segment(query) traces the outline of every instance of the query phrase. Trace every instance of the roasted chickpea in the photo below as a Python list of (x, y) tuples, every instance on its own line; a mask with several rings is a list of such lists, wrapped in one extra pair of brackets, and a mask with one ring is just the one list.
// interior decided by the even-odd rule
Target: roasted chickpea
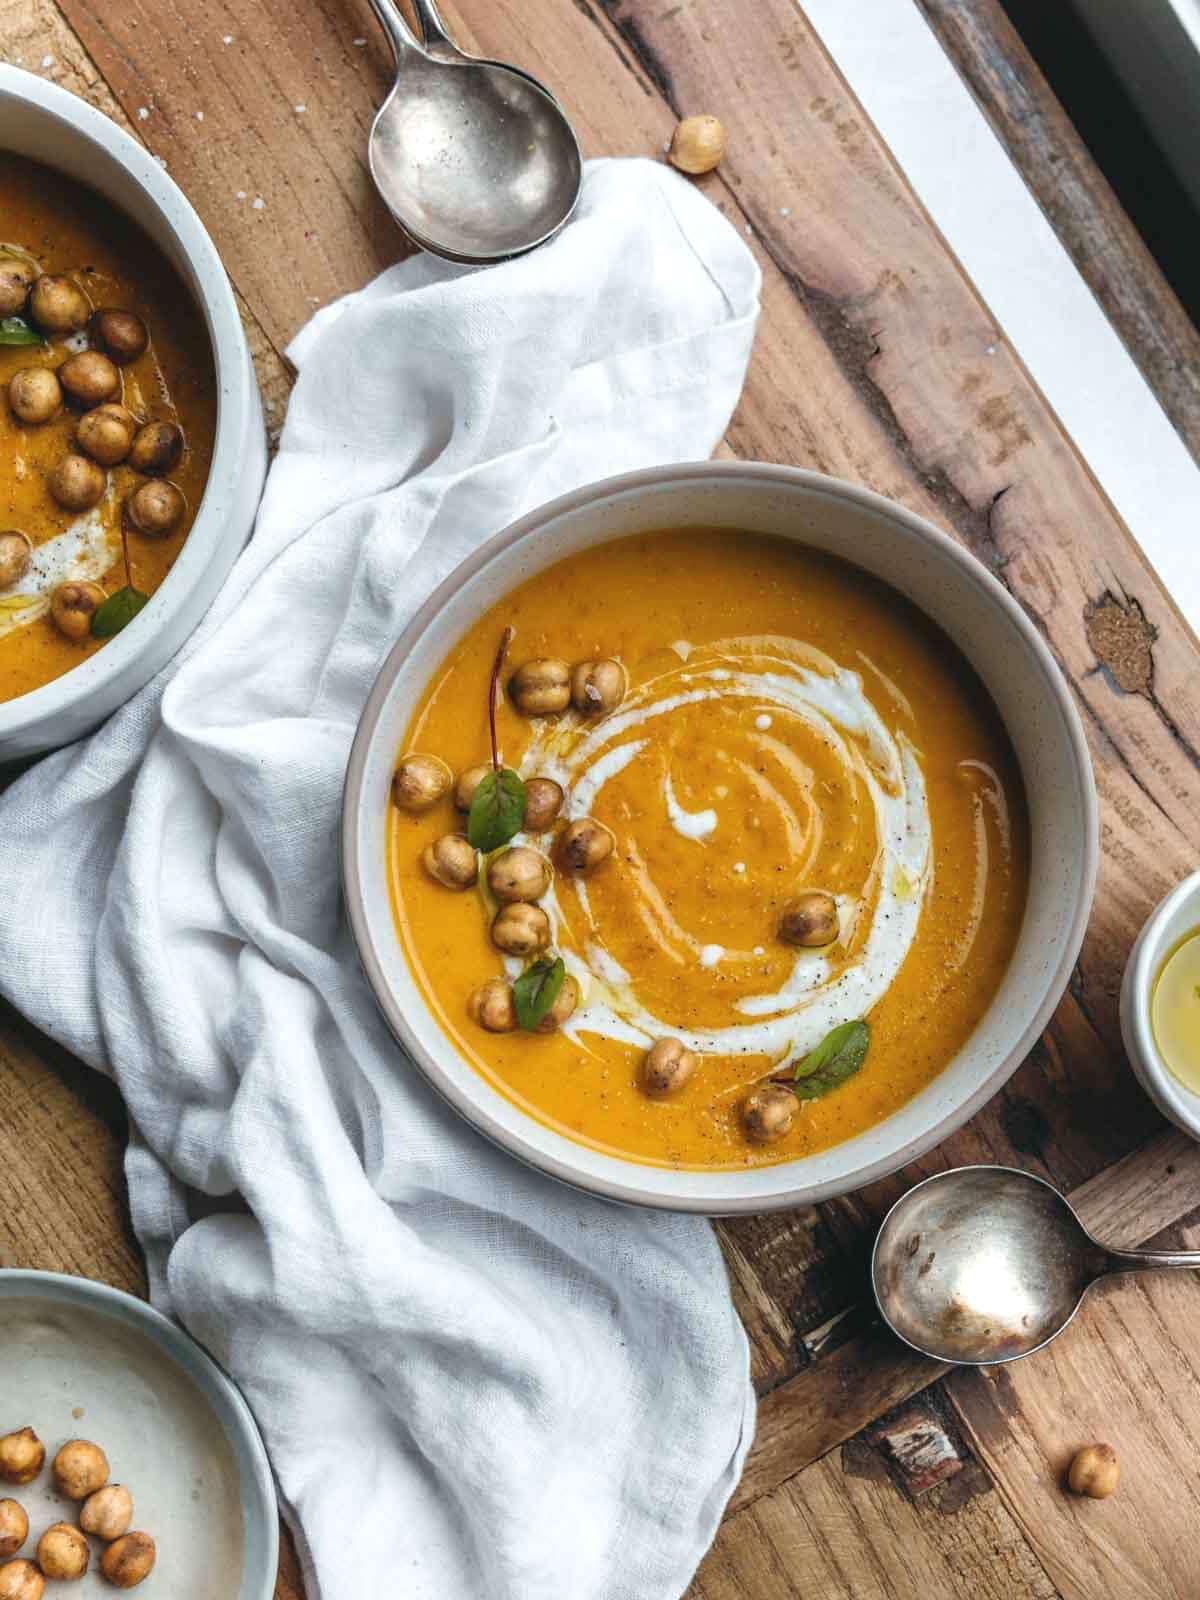
[(48, 367), (33, 366), (21, 369), (13, 375), (8, 387), (9, 406), (18, 421), (27, 425), (42, 425), (57, 415), (63, 404), (62, 389), (55, 371)]
[(45, 1449), (32, 1427), (25, 1427), (0, 1438), (0, 1479), (14, 1485), (28, 1485), (41, 1471), (45, 1461)]
[(70, 1500), (82, 1501), (106, 1484), (109, 1476), (109, 1462), (103, 1450), (90, 1440), (74, 1439), (64, 1444), (52, 1462), (52, 1474), (56, 1488)]
[(122, 366), (134, 361), (144, 353), (149, 343), (148, 331), (142, 319), (134, 313), (122, 309), (104, 308), (94, 312), (88, 322), (88, 333), (92, 343), (110, 357), (112, 361)]
[(114, 400), (121, 393), (121, 379), (117, 366), (105, 355), (95, 350), (86, 350), (71, 356), (58, 367), (57, 374), (62, 388), (83, 406), (92, 407)]
[(148, 536), (162, 536), (173, 530), (184, 514), (186, 503), (182, 493), (175, 485), (164, 479), (151, 479), (135, 490), (126, 503), (129, 520), (138, 531)]
[(87, 1573), (91, 1552), (87, 1540), (78, 1529), (67, 1523), (56, 1523), (43, 1533), (37, 1544), (37, 1560), (44, 1576), (53, 1580), (66, 1581), (80, 1579)]
[(129, 1589), (141, 1584), (150, 1574), (156, 1562), (156, 1547), (154, 1539), (146, 1532), (131, 1532), (118, 1539), (106, 1549), (100, 1559), (100, 1569), (106, 1579), (117, 1588)]
[(646, 1095), (655, 1099), (665, 1098), (681, 1090), (692, 1076), (696, 1066), (696, 1056), (678, 1038), (661, 1038), (653, 1044), (643, 1059), (638, 1076), (639, 1086)]
[(56, 274), (42, 274), (35, 279), (29, 294), (29, 312), (33, 320), (43, 331), (54, 334), (69, 334), (83, 329), (90, 314), (90, 305), (82, 290), (70, 277)]
[(798, 1102), (794, 1092), (783, 1084), (765, 1083), (752, 1090), (743, 1102), (741, 1110), (742, 1124), (747, 1137), (754, 1143), (764, 1144), (773, 1142), (783, 1137), (791, 1128)]
[(493, 921), (491, 932), (492, 941), (501, 950), (514, 956), (527, 957), (544, 951), (550, 943), (551, 929), (548, 916), (540, 906), (524, 902), (514, 902), (503, 906)]
[(45, 1589), (45, 1580), (33, 1562), (25, 1559), (15, 1559), (0, 1566), (0, 1600), (42, 1600)]
[(517, 709), (526, 716), (537, 716), (557, 714), (565, 710), (570, 702), (570, 670), (567, 662), (554, 658), (539, 658), (523, 664), (513, 675), (508, 688)]
[(439, 757), (416, 753), (411, 753), (403, 757), (393, 776), (392, 795), (393, 802), (399, 809), (411, 812), (422, 812), (429, 809), (441, 799), (451, 787), (453, 776), (450, 768)]
[(136, 433), (129, 455), (129, 465), (139, 472), (148, 476), (160, 476), (172, 470), (179, 463), (184, 447), (184, 435), (182, 429), (174, 422), (158, 421), (144, 424)]
[(1073, 1493), (1098, 1499), (1107, 1498), (1117, 1487), (1119, 1479), (1119, 1462), (1115, 1450), (1105, 1442), (1081, 1448), (1070, 1463), (1068, 1475), (1069, 1486)]
[(592, 818), (584, 818), (568, 824), (558, 839), (557, 855), (560, 866), (569, 874), (583, 876), (595, 871), (609, 859), (615, 846), (615, 836), (608, 827)]
[(102, 588), (95, 582), (72, 580), (56, 587), (51, 596), (51, 618), (60, 631), (69, 639), (79, 643), (89, 637), (93, 615), (106, 598)]
[(4, 1560), (16, 1554), (27, 1538), (29, 1529), (28, 1517), (22, 1506), (16, 1501), (10, 1498), (0, 1499), (0, 1560)]
[(463, 834), (447, 834), (425, 847), (422, 853), (422, 864), (427, 873), (437, 882), (448, 888), (460, 891), (473, 887), (478, 881), (478, 859), (476, 851)]
[(564, 800), (564, 791), (557, 782), (543, 777), (534, 777), (526, 782), (526, 809), (523, 828), (528, 832), (537, 833), (546, 831), (557, 818)]
[(116, 1540), (129, 1530), (133, 1514), (133, 1501), (130, 1492), (124, 1485), (110, 1484), (96, 1491), (89, 1496), (80, 1509), (79, 1522), (83, 1531), (108, 1541)]
[(470, 994), (467, 1005), (468, 1015), (480, 1026), (490, 1032), (500, 1033), (514, 1031), (518, 1025), (511, 985), (503, 978), (494, 978), (487, 981)]
[(0, 318), (19, 314), (25, 306), (31, 286), (39, 274), (40, 269), (33, 263), (21, 257), (7, 254), (0, 256)]
[(480, 783), (493, 769), (489, 762), (465, 769), (459, 777), (454, 790), (454, 803), (457, 809), (465, 813), (469, 811), (476, 791)]
[(122, 404), (108, 402), (84, 413), (77, 426), (75, 436), (76, 443), (81, 451), (102, 466), (112, 467), (125, 460), (129, 453), (136, 429), (136, 419)]
[(32, 558), (32, 545), (27, 535), (17, 530), (0, 531), (0, 589), (9, 588), (23, 577), (29, 569)]
[(537, 851), (527, 846), (513, 846), (504, 850), (492, 858), (487, 868), (487, 881), (493, 895), (503, 903), (537, 901), (547, 890), (551, 880), (550, 863)]
[(616, 660), (605, 658), (580, 662), (573, 667), (571, 675), (571, 700), (576, 710), (584, 715), (596, 715), (610, 712), (620, 704), (626, 692), (626, 676), (624, 668)]
[(725, 146), (724, 128), (718, 119), (710, 114), (699, 114), (683, 119), (675, 128), (668, 152), (669, 161), (680, 170), (693, 175), (699, 175), (714, 169), (723, 157)]
[(819, 948), (833, 943), (839, 936), (839, 922), (836, 900), (826, 892), (811, 891), (800, 895), (786, 907), (779, 923), (779, 936), (785, 943), (806, 948)]
[(566, 1022), (576, 1009), (580, 998), (580, 992), (577, 980), (572, 975), (567, 974), (553, 1003), (538, 1025), (536, 1031), (543, 1034), (548, 1034), (556, 1031)]
[(64, 457), (51, 472), (48, 479), (48, 486), (54, 499), (65, 509), (77, 512), (87, 510), (98, 504), (106, 490), (107, 476), (104, 470), (93, 461), (82, 455), (72, 453)]

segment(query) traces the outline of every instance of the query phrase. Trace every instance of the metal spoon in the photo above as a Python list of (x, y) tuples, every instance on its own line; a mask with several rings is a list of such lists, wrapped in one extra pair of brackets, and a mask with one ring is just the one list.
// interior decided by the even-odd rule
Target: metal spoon
[(469, 57), (452, 44), (430, 0), (416, 6), (421, 27), (439, 53), (424, 50), (392, 0), (370, 0), (393, 48), (397, 67), (396, 83), (374, 119), (368, 146), (371, 175), (396, 221), (417, 244), (442, 257), (469, 263), (487, 263), (523, 253), (550, 239), (567, 220), (578, 200), (583, 165), (575, 135), (557, 102), (536, 80), (510, 66)]
[(1109, 1274), (1149, 1268), (1200, 1268), (1200, 1252), (1126, 1251), (1103, 1246), (1086, 1231), (1069, 1202), (1048, 1183), (1027, 1173), (1003, 1167), (970, 1166), (935, 1175), (908, 1192), (888, 1213), (877, 1237), (872, 1260), (872, 1282), (879, 1309), (895, 1333), (910, 1346), (943, 1362), (985, 1366), (1027, 1355), (1049, 1343), (1070, 1323), (1092, 1283)]

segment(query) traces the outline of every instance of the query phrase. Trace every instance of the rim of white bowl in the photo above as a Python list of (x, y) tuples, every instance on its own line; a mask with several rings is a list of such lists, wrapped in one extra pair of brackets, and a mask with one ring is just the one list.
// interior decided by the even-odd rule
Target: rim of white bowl
[[(429, 1083), (475, 1129), (525, 1163), (571, 1186), (621, 1203), (712, 1216), (762, 1213), (811, 1203), (855, 1191), (915, 1161), (958, 1129), (998, 1092), (1038, 1041), (1066, 987), (1086, 931), (1099, 860), (1099, 815), (1092, 767), (1083, 728), (1064, 678), (1044, 640), (1019, 604), (967, 549), (937, 527), (897, 503), (862, 486), (800, 468), (761, 462), (701, 461), (640, 470), (591, 483), (542, 505), (494, 535), (456, 567), (418, 610), (385, 659), (367, 699), (351, 749), (343, 795), (339, 852), (344, 902), (362, 968), (390, 1030)], [(551, 1135), (526, 1114), (512, 1130), (491, 1114), (481, 1092), (468, 1093), (419, 1042), (390, 987), (372, 935), (363, 892), (359, 838), (368, 757), (393, 682), (410, 650), (452, 595), (498, 555), (547, 523), (577, 511), (597, 498), (646, 490), (700, 476), (787, 484), (846, 499), (879, 516), (896, 521), (938, 549), (1009, 618), (1033, 654), (1057, 708), (1081, 783), (1080, 888), (1059, 958), (1044, 980), (1042, 997), (1008, 1052), (972, 1093), (899, 1149), (820, 1182), (798, 1183), (791, 1174), (804, 1158), (759, 1170), (779, 1174), (779, 1187), (767, 1193), (732, 1195), (719, 1188), (724, 1172), (713, 1172), (713, 1190), (705, 1195), (672, 1195), (645, 1186), (646, 1176), (657, 1169), (606, 1152), (613, 1176), (582, 1171), (570, 1161), (568, 1138), (554, 1135), (563, 1155), (543, 1149), (532, 1130)], [(446, 1050), (458, 1054), (451, 1040), (443, 1035)], [(472, 1071), (481, 1091), (489, 1087)]]
[[(272, 1469), (254, 1417), (239, 1389), (203, 1347), (184, 1330), (145, 1301), (109, 1285), (74, 1275), (19, 1268), (4, 1268), (0, 1270), (0, 1299), (26, 1291), (30, 1297), (78, 1305), (137, 1329), (153, 1342), (201, 1393), (229, 1441), (238, 1465), (240, 1496), (244, 1516), (252, 1516), (261, 1541), (253, 1550), (247, 1537), (240, 1594), (229, 1600), (271, 1600), (276, 1586), (279, 1552), (279, 1510)], [(253, 1569), (248, 1564), (252, 1553), (256, 1558)]]
[[(232, 288), (213, 241), (182, 190), (144, 147), (104, 114), (65, 89), (11, 65), (0, 62), (0, 95), (26, 102), (70, 128), (81, 141), (97, 146), (126, 170), (188, 261), (196, 281), (187, 285), (207, 326), (217, 389), (217, 420), (209, 475), (189, 533), (171, 569), (143, 611), (99, 651), (54, 680), (0, 706), (0, 740), (19, 734), (81, 700), (103, 692), (134, 663), (185, 606), (223, 541), (251, 410), (246, 396), (246, 348)], [(144, 230), (140, 217), (129, 219)]]
[(1165, 955), (1163, 927), (1189, 902), (1195, 902), (1197, 923), (1200, 927), (1200, 870), (1185, 878), (1159, 902), (1140, 932), (1131, 953), (1122, 987), (1121, 1023), (1125, 1046), (1134, 1070), (1160, 1109), (1193, 1137), (1200, 1139), (1200, 1096), (1179, 1081), (1163, 1059), (1154, 1038), (1150, 1012), (1152, 992), (1157, 971)]

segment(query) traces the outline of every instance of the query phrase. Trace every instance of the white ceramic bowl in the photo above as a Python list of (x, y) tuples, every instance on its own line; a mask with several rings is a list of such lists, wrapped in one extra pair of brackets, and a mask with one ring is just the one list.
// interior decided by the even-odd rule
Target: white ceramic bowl
[(1151, 1025), (1150, 1005), (1154, 981), (1165, 957), (1184, 935), (1200, 926), (1200, 870), (1183, 881), (1163, 899), (1146, 922), (1133, 947), (1125, 969), (1120, 999), (1120, 1017), (1123, 1040), (1131, 1065), (1143, 1088), (1165, 1116), (1194, 1139), (1200, 1139), (1200, 1096), (1186, 1087), (1167, 1067), (1156, 1046)]
[(145, 149), (102, 114), (69, 92), (9, 65), (0, 65), (0, 148), (47, 164), (104, 195), (142, 227), (182, 277), (206, 323), (212, 347), (218, 390), (217, 430), (210, 477), (191, 531), (172, 570), (143, 612), (106, 646), (60, 678), (0, 707), (0, 763), (67, 743), (92, 728), (139, 689), (179, 650), (208, 608), (250, 532), (266, 469), (265, 435), (256, 381), (231, 288), (211, 239), (180, 189)]
[[(155, 1535), (161, 1558), (148, 1592), (159, 1593), (174, 1564), (185, 1561), (185, 1530), (177, 1527), (173, 1545), (168, 1508), (204, 1494), (203, 1479), (194, 1484), (182, 1477), (184, 1460), (211, 1472), (215, 1453), (209, 1441), (213, 1421), (223, 1435), (236, 1472), (242, 1522), (242, 1576), (240, 1586), (224, 1600), (270, 1600), (275, 1591), (279, 1551), (278, 1512), (272, 1473), (252, 1415), (237, 1389), (198, 1344), (146, 1303), (106, 1285), (71, 1276), (23, 1270), (0, 1270), (0, 1316), (19, 1307), (21, 1318), (36, 1318), (38, 1382), (31, 1371), (13, 1373), (11, 1357), (0, 1393), (6, 1428), (33, 1425), (51, 1451), (71, 1436), (91, 1438), (111, 1455), (115, 1477), (128, 1485), (135, 1499), (135, 1525)], [(36, 1533), (62, 1511), (44, 1481), (21, 1491)], [(75, 1589), (81, 1596), (113, 1592), (94, 1570)], [(192, 1409), (197, 1407), (208, 1433), (185, 1438)], [(205, 1547), (202, 1529), (186, 1535), (193, 1554)], [(183, 1589), (174, 1589), (174, 1600), (182, 1600)]]
[[(556, 1177), (617, 1200), (712, 1214), (749, 1212), (804, 1203), (854, 1189), (907, 1163), (946, 1137), (998, 1090), (1034, 1044), (1065, 987), (1082, 939), (1093, 889), (1098, 847), (1097, 809), (1089, 756), (1071, 696), (1039, 634), (1007, 592), (963, 549), (924, 520), (864, 489), (789, 467), (721, 462), (654, 469), (592, 485), (536, 511), (489, 541), (433, 594), (393, 648), (369, 697), (350, 758), (343, 812), (342, 863), (348, 913), (366, 975), (398, 1040), (437, 1089), (474, 1125), (514, 1154)], [(909, 597), (951, 637), (988, 685), (1015, 745), (1030, 802), (1033, 856), (1028, 906), (1013, 961), (997, 995), (967, 1043), (934, 1082), (886, 1121), (831, 1149), (793, 1162), (738, 1172), (688, 1172), (653, 1168), (586, 1148), (530, 1119), (477, 1075), (445, 1037), (420, 996), (394, 929), (384, 865), (389, 782), (412, 709), (439, 664), (478, 616), (531, 574), (580, 549), (636, 532), (685, 526), (725, 526), (776, 535), (849, 559)]]

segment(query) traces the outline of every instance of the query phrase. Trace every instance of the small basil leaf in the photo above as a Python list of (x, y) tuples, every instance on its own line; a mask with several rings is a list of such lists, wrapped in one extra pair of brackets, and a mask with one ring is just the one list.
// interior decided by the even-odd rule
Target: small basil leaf
[(526, 786), (516, 772), (509, 769), (488, 772), (476, 788), (469, 811), (467, 834), (470, 843), (477, 851), (490, 852), (508, 843), (522, 829), (526, 808)]
[(870, 1029), (866, 1021), (856, 1020), (844, 1023), (832, 1029), (809, 1054), (797, 1064), (794, 1075), (797, 1093), (802, 1100), (821, 1097), (839, 1087), (858, 1071), (865, 1059), (870, 1045)]
[(513, 996), (518, 1023), (523, 1030), (535, 1031), (557, 999), (565, 978), (565, 965), (562, 958), (547, 957), (541, 958), (526, 969), (513, 984)]
[(20, 316), (8, 316), (0, 320), (0, 346), (10, 347), (43, 345), (45, 341), (42, 335)]
[(127, 585), (109, 596), (97, 609), (92, 618), (90, 631), (93, 637), (104, 639), (111, 638), (124, 629), (147, 604), (150, 597)]

